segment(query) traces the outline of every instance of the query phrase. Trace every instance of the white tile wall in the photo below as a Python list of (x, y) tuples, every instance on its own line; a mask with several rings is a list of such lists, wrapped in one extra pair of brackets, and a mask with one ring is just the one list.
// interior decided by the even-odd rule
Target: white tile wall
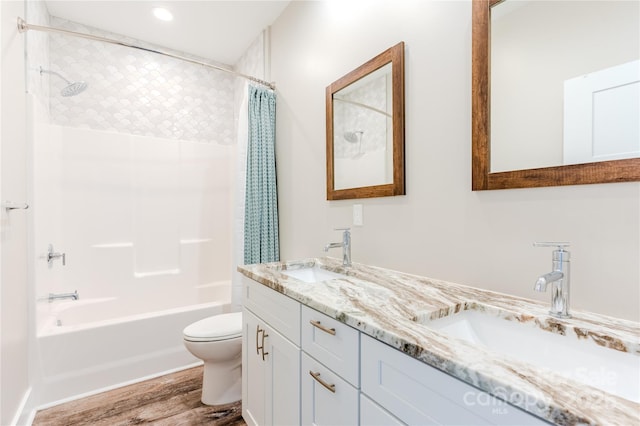
[[(50, 76), (51, 94), (50, 100), (51, 118), (55, 124), (132, 134), (210, 143), (231, 144), (235, 142), (234, 115), (234, 77), (230, 74), (149, 52), (60, 34), (50, 34), (50, 69), (60, 73), (72, 81), (84, 81), (89, 85), (85, 91), (75, 97), (62, 97), (59, 92), (67, 84), (56, 76)], [(121, 40), (158, 49), (142, 42), (61, 19), (51, 17), (52, 26)], [(175, 51), (183, 57), (189, 55)]]

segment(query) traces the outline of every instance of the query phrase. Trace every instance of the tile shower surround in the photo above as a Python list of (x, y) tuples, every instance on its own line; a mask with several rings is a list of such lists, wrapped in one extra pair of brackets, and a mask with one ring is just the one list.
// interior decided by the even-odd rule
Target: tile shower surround
[[(49, 37), (50, 64), (41, 66), (60, 73), (72, 81), (84, 81), (89, 85), (85, 91), (74, 97), (61, 97), (60, 90), (67, 84), (55, 76), (48, 76), (50, 83), (50, 113), (52, 123), (64, 126), (86, 128), (138, 135), (208, 143), (235, 144), (234, 101), (234, 77), (230, 74), (149, 52), (71, 36), (51, 33)], [(157, 47), (135, 40), (51, 16), (50, 26), (126, 41), (161, 50)], [(184, 53), (176, 52), (182, 56), (194, 57)]]

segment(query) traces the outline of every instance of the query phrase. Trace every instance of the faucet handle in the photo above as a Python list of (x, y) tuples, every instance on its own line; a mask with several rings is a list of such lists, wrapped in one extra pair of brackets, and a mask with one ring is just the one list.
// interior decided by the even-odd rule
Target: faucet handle
[(564, 249), (570, 246), (570, 242), (533, 242), (534, 247), (556, 247), (557, 249), (553, 251), (552, 256), (553, 261), (568, 262), (570, 258), (570, 252)]
[(560, 250), (562, 251), (565, 247), (569, 247), (571, 243), (567, 242), (534, 242), (533, 245), (535, 247), (557, 247), (559, 251)]
[(350, 231), (350, 228), (349, 227), (346, 227), (342, 228), (334, 228), (335, 231)]

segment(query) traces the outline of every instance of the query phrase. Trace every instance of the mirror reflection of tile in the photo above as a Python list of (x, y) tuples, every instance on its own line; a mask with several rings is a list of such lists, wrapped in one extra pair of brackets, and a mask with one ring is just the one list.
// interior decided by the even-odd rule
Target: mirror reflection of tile
[(368, 153), (387, 150), (392, 142), (391, 95), (391, 63), (375, 72), (376, 75), (363, 81), (359, 81), (341, 90), (334, 95), (334, 138), (334, 154), (335, 158), (359, 159)]

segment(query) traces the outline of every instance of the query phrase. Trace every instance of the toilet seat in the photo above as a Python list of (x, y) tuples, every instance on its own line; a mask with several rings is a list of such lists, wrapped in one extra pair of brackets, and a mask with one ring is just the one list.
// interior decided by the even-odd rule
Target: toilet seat
[(242, 337), (242, 312), (223, 314), (217, 315), (200, 320), (186, 327), (183, 331), (184, 340), (195, 342), (207, 342), (227, 340)]

